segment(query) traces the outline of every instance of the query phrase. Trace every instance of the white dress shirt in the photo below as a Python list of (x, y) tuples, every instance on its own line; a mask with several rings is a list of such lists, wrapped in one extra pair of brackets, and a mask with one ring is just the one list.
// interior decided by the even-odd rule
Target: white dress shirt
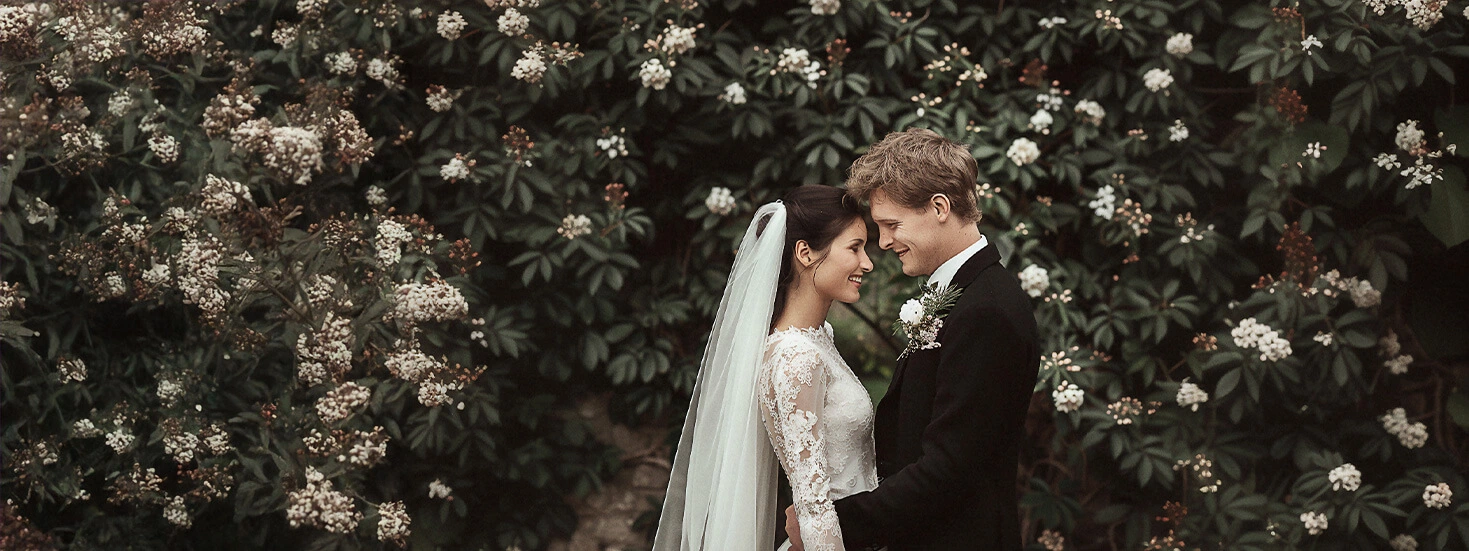
[(928, 284), (936, 284), (941, 287), (946, 287), (950, 285), (954, 276), (965, 263), (982, 249), (988, 245), (986, 237), (981, 235), (980, 239), (970, 246), (939, 266), (928, 279)]

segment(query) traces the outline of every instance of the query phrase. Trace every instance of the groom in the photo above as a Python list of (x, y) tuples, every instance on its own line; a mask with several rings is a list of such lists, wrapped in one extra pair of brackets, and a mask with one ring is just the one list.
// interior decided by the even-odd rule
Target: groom
[[(879, 247), (897, 253), (907, 276), (928, 276), (928, 283), (961, 287), (963, 293), (946, 316), (937, 338), (938, 348), (914, 351), (898, 363), (888, 390), (876, 409), (875, 429), (878, 487), (834, 502), (847, 550), (886, 547), (889, 551), (946, 550), (1021, 550), (1016, 481), (1018, 451), (1039, 362), (1038, 335), (1032, 304), (1016, 278), (999, 263), (1000, 255), (976, 228), (980, 217), (975, 191), (978, 168), (968, 149), (924, 128), (891, 133), (853, 163), (847, 184), (848, 194), (871, 203), (871, 215), (879, 229)], [(794, 509), (787, 509), (786, 527), (797, 551), (802, 550)]]

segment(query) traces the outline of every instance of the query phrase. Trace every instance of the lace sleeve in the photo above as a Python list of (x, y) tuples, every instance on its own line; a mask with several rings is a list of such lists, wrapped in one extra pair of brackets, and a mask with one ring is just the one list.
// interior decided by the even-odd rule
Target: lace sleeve
[(830, 494), (829, 467), (821, 429), (823, 408), (827, 383), (825, 370), (816, 349), (787, 341), (772, 347), (771, 356), (764, 372), (762, 407), (769, 423), (771, 440), (790, 481), (803, 545), (813, 551), (840, 551), (844, 549), (840, 527)]

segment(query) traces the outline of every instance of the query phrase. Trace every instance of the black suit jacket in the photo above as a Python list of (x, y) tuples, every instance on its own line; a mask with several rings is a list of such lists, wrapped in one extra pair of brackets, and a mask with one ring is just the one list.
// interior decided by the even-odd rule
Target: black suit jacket
[(882, 479), (878, 488), (838, 500), (835, 504), (847, 550), (857, 550), (883, 544), (891, 551), (946, 550), (1021, 550), (1016, 478), (1019, 446), (1039, 364), (1038, 333), (1032, 304), (1016, 278), (999, 263), (999, 254), (992, 244), (980, 250), (961, 267), (950, 284), (965, 288), (937, 336), (940, 348), (915, 351), (899, 363), (888, 391), (876, 409), (875, 434), (878, 476)]

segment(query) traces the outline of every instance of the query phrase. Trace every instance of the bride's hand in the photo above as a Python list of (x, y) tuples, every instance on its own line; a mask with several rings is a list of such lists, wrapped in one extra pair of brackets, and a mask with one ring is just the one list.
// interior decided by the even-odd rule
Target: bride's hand
[(805, 551), (800, 536), (800, 529), (798, 520), (794, 505), (788, 506), (785, 512), (785, 525), (786, 531), (791, 543), (790, 551)]

